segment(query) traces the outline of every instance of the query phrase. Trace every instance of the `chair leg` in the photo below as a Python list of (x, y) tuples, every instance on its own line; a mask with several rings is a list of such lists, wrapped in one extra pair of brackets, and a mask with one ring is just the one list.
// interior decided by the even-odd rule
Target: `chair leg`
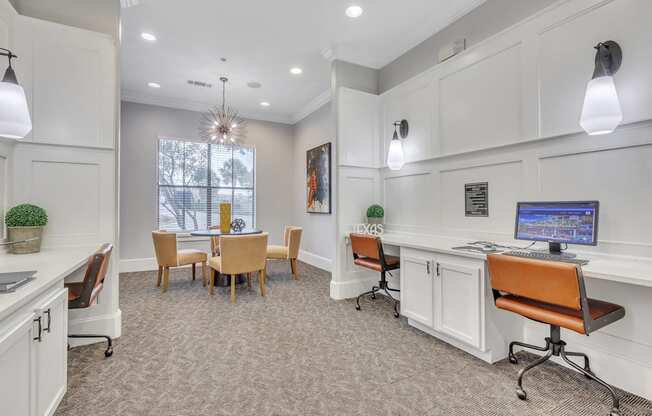
[(572, 367), (587, 377), (591, 379), (607, 389), (612, 397), (612, 409), (609, 416), (620, 416), (620, 406), (619, 399), (616, 393), (612, 387), (594, 374), (578, 365), (568, 358), (568, 355), (579, 356), (586, 356), (582, 354), (578, 353), (566, 353), (564, 348), (562, 345), (561, 349), (560, 354), (563, 360)]
[(162, 275), (163, 271), (163, 267), (161, 266), (158, 267), (157, 282), (156, 287), (160, 287), (161, 285)]
[(215, 282), (217, 271), (213, 269), (211, 269), (210, 279), (209, 288), (209, 293), (211, 296), (214, 295), (214, 290)]
[(518, 386), (516, 391), (518, 398), (522, 400), (526, 400), (527, 394), (522, 386), (522, 380), (525, 373), (549, 360), (553, 354), (553, 350), (549, 349), (547, 353), (542, 357), (527, 366), (519, 371), (518, 378), (517, 386)]
[(204, 260), (204, 262), (202, 262), (202, 277), (203, 287), (206, 287), (207, 283), (207, 264)]
[(265, 297), (266, 295), (266, 273), (265, 269), (264, 269), (259, 272), (259, 281), (261, 292), (261, 296)]
[(68, 334), (68, 338), (105, 338), (107, 341), (107, 347), (104, 354), (107, 358), (112, 356), (113, 354), (112, 340), (109, 336), (103, 335), (92, 335), (90, 334), (88, 335)]
[(251, 273), (247, 273), (247, 283), (248, 289), (251, 289), (252, 287), (252, 278)]
[(296, 259), (290, 259), (290, 262), (292, 274), (294, 279), (297, 280), (298, 280), (297, 267)]
[(194, 281), (196, 278), (196, 263), (193, 263), (192, 266), (192, 280)]
[[(584, 370), (587, 372), (592, 373), (590, 366), (590, 362), (589, 358), (586, 354), (578, 352), (570, 352), (564, 351), (565, 355), (569, 357), (583, 357), (584, 359)], [(591, 377), (586, 377), (589, 378)]]
[(515, 341), (509, 344), (509, 351), (508, 356), (509, 362), (517, 365), (518, 361), (513, 351), (514, 346), (518, 346), (543, 352), (550, 350), (550, 339), (546, 337), (546, 347), (541, 347), (533, 345)]
[(236, 280), (236, 276), (237, 275), (233, 274), (231, 276), (231, 291), (230, 302), (233, 304), (237, 303), (236, 302), (236, 285), (235, 287)]
[(169, 267), (165, 267), (163, 273), (163, 284), (162, 291), (164, 294), (167, 290), (169, 286), (169, 275), (170, 269)]

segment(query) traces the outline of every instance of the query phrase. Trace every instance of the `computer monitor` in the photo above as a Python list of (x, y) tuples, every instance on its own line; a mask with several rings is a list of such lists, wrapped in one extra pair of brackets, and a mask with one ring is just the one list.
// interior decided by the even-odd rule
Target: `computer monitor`
[(540, 241), (548, 242), (551, 253), (561, 254), (561, 244), (597, 245), (598, 227), (599, 201), (580, 201), (578, 202), (518, 202), (516, 216), (515, 239), (519, 240)]

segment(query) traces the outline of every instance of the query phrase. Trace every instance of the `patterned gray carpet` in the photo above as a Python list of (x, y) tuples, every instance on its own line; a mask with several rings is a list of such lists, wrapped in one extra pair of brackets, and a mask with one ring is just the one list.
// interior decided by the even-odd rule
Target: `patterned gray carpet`
[[(270, 267), (267, 298), (261, 298), (256, 290), (239, 287), (237, 305), (229, 305), (227, 290), (221, 287), (211, 299), (198, 280), (191, 283), (188, 269), (172, 273), (169, 292), (162, 295), (155, 287), (155, 273), (121, 274), (120, 298), (123, 315), (123, 335), (116, 343), (114, 357), (105, 360), (102, 343), (70, 350), (68, 391), (56, 415), (130, 416), (305, 415), (607, 415), (610, 403), (607, 394), (580, 375), (554, 364), (547, 364), (529, 374), (524, 383), (530, 399), (526, 402), (519, 401), (514, 393), (517, 371), (533, 357), (524, 353), (518, 366), (505, 362), (489, 365), (408, 326), (404, 319), (396, 320), (389, 302), (380, 297), (375, 301), (364, 300), (361, 312), (354, 311), (354, 301), (334, 301), (329, 298), (329, 274), (303, 264), (298, 265), (303, 280), (296, 282), (291, 279), (288, 264), (276, 263)], [(623, 415), (652, 415), (652, 404), (633, 395), (623, 395)]]

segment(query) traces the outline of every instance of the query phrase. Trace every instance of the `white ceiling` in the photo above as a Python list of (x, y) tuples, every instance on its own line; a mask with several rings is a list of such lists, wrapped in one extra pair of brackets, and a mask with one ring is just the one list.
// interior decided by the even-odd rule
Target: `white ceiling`
[[(361, 0), (354, 2), (364, 8), (364, 14), (358, 19), (349, 19), (343, 12), (353, 2), (346, 0), (141, 0), (139, 4), (122, 10), (122, 94), (124, 99), (190, 109), (201, 110), (218, 102), (220, 91), (218, 77), (223, 74), (231, 79), (227, 87), (227, 101), (247, 117), (293, 123), (310, 103), (330, 88), (330, 63), (323, 56), (330, 53), (335, 58), (375, 68), (382, 67), (486, 0)], [(213, 83), (212, 89), (195, 87), (187, 84), (187, 79)], [(158, 39), (155, 43), (144, 42), (140, 36), (143, 31), (155, 34)], [(304, 72), (297, 77), (288, 73), (291, 66), (300, 66)], [(261, 82), (262, 88), (253, 90), (246, 85), (250, 81)], [(162, 88), (154, 90), (148, 87), (147, 82), (158, 82)], [(262, 100), (272, 104), (267, 109), (259, 106)], [(222, 63), (220, 57), (228, 58)]]

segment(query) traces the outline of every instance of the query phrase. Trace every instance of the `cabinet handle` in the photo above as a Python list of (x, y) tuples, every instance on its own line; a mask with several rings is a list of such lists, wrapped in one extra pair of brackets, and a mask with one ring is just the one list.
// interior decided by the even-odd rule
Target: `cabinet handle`
[(42, 342), (42, 329), (43, 331), (42, 324), (42, 317), (40, 316), (36, 318), (33, 320), (38, 323), (38, 335), (32, 339), (35, 341)]
[(427, 261), (426, 264), (427, 274), (430, 275), (431, 273), (430, 261)]
[(440, 276), (440, 264), (438, 261), (436, 264), (436, 275), (439, 276)]
[(43, 331), (50, 333), (51, 331), (51, 308), (48, 308), (45, 312), (44, 310), (44, 314), (47, 314), (47, 327), (43, 329), (45, 330)]

